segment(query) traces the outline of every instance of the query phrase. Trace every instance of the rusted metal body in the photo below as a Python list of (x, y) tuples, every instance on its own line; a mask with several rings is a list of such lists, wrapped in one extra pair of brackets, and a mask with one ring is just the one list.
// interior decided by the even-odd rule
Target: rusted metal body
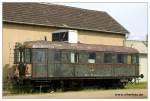
[(60, 42), (44, 41), (29, 41), (24, 43), (24, 47), (29, 48), (45, 48), (59, 50), (68, 50), (72, 51), (70, 50), (75, 51), (87, 51), (102, 52), (115, 52), (130, 53), (138, 53), (138, 51), (136, 49), (122, 46), (118, 46), (104, 45), (88, 44), (78, 43), (74, 43)]
[[(138, 62), (133, 62), (133, 56), (138, 56), (138, 51), (132, 48), (120, 46), (116, 46), (96, 45), (92, 45), (77, 43), (79, 44), (73, 44), (62, 42), (56, 42), (38, 41), (35, 41), (31, 42), (26, 42), (20, 47), (15, 49), (23, 50), (21, 51), (24, 52), (19, 54), (25, 54), (21, 57), (24, 57), (21, 62), (15, 64), (21, 64), (25, 65), (20, 67), (20, 68), (24, 68), (26, 69), (22, 72), (26, 72), (21, 76), (24, 78), (34, 80), (49, 80), (80, 79), (127, 79), (138, 78), (139, 76), (139, 66)], [(104, 54), (106, 53), (111, 53), (112, 55), (112, 62), (110, 63), (105, 63), (104, 60)], [(96, 54), (95, 63), (89, 63), (88, 60), (89, 56), (89, 52), (93, 52)], [(117, 63), (117, 54), (122, 54), (126, 57), (124, 63)], [(72, 63), (71, 60), (71, 53), (78, 53), (78, 57), (76, 61), (77, 62)], [(131, 62), (128, 62), (127, 58), (128, 56), (132, 57)], [(135, 59), (138, 60), (138, 58)]]

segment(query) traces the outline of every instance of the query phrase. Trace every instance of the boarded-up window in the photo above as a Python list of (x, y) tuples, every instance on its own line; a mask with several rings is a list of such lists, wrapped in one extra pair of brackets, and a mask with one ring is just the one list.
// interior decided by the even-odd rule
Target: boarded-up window
[(127, 63), (130, 64), (131, 64), (131, 55), (128, 55), (127, 58)]
[(112, 59), (112, 53), (104, 53), (104, 63), (112, 63), (113, 62)]

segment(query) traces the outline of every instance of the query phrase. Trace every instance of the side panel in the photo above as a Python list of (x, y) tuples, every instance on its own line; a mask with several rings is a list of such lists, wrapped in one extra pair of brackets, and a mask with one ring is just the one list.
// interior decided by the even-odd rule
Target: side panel
[(100, 64), (102, 65), (97, 65), (94, 69), (94, 76), (99, 77), (121, 77), (134, 76), (138, 76), (139, 75), (138, 72), (138, 66), (131, 64), (127, 65), (129, 64)]
[(47, 66), (44, 64), (38, 64), (34, 63), (33, 66), (32, 73), (32, 77), (35, 77), (33, 78), (38, 77), (36, 78), (41, 77), (47, 77)]
[(54, 63), (56, 64), (53, 63), (51, 64), (49, 64), (48, 67), (48, 77), (74, 77), (75, 73), (74, 75), (75, 72), (74, 71), (74, 65), (70, 64), (64, 64)]
[(94, 69), (94, 76), (99, 77), (108, 77), (113, 76), (114, 72), (112, 66), (104, 65), (96, 65), (96, 67)]
[(41, 77), (47, 77), (48, 73), (47, 75), (47, 58), (46, 54), (47, 50), (45, 49), (32, 49), (32, 62), (33, 66), (32, 71), (32, 77), (35, 77), (33, 78), (38, 77), (36, 78)]
[(54, 50), (48, 50), (48, 54), (49, 52), (48, 57), (48, 77), (73, 77), (75, 72), (74, 71), (74, 67), (75, 65), (71, 63), (70, 62), (70, 52), (68, 51), (69, 52), (65, 51), (61, 52), (61, 57), (60, 61), (56, 61), (54, 57), (54, 55), (56, 51)]
[(87, 65), (76, 65), (75, 72), (75, 76), (78, 77), (90, 77), (91, 75), (90, 70)]
[(114, 76), (136, 76), (135, 66), (121, 66), (120, 67), (116, 67), (112, 68), (114, 69)]

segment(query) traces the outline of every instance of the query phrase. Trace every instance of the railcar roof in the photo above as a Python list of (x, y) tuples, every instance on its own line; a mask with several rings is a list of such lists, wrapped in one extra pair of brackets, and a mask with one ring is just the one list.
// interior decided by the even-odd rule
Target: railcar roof
[(57, 49), (72, 50), (78, 50), (93, 51), (101, 51), (116, 52), (131, 53), (137, 53), (139, 52), (135, 49), (130, 47), (119, 46), (105, 45), (88, 44), (78, 43), (74, 43), (60, 42), (44, 41), (27, 41), (26, 43), (25, 41), (23, 46), (26, 48), (44, 48), (53, 49)]

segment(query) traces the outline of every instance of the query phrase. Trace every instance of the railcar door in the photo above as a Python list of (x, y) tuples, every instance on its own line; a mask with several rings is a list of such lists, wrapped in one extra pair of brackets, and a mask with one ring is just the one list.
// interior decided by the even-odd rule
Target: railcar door
[(47, 49), (32, 49), (32, 65), (33, 63), (32, 76), (34, 78), (43, 78), (47, 77), (47, 57), (46, 52), (47, 54)]

